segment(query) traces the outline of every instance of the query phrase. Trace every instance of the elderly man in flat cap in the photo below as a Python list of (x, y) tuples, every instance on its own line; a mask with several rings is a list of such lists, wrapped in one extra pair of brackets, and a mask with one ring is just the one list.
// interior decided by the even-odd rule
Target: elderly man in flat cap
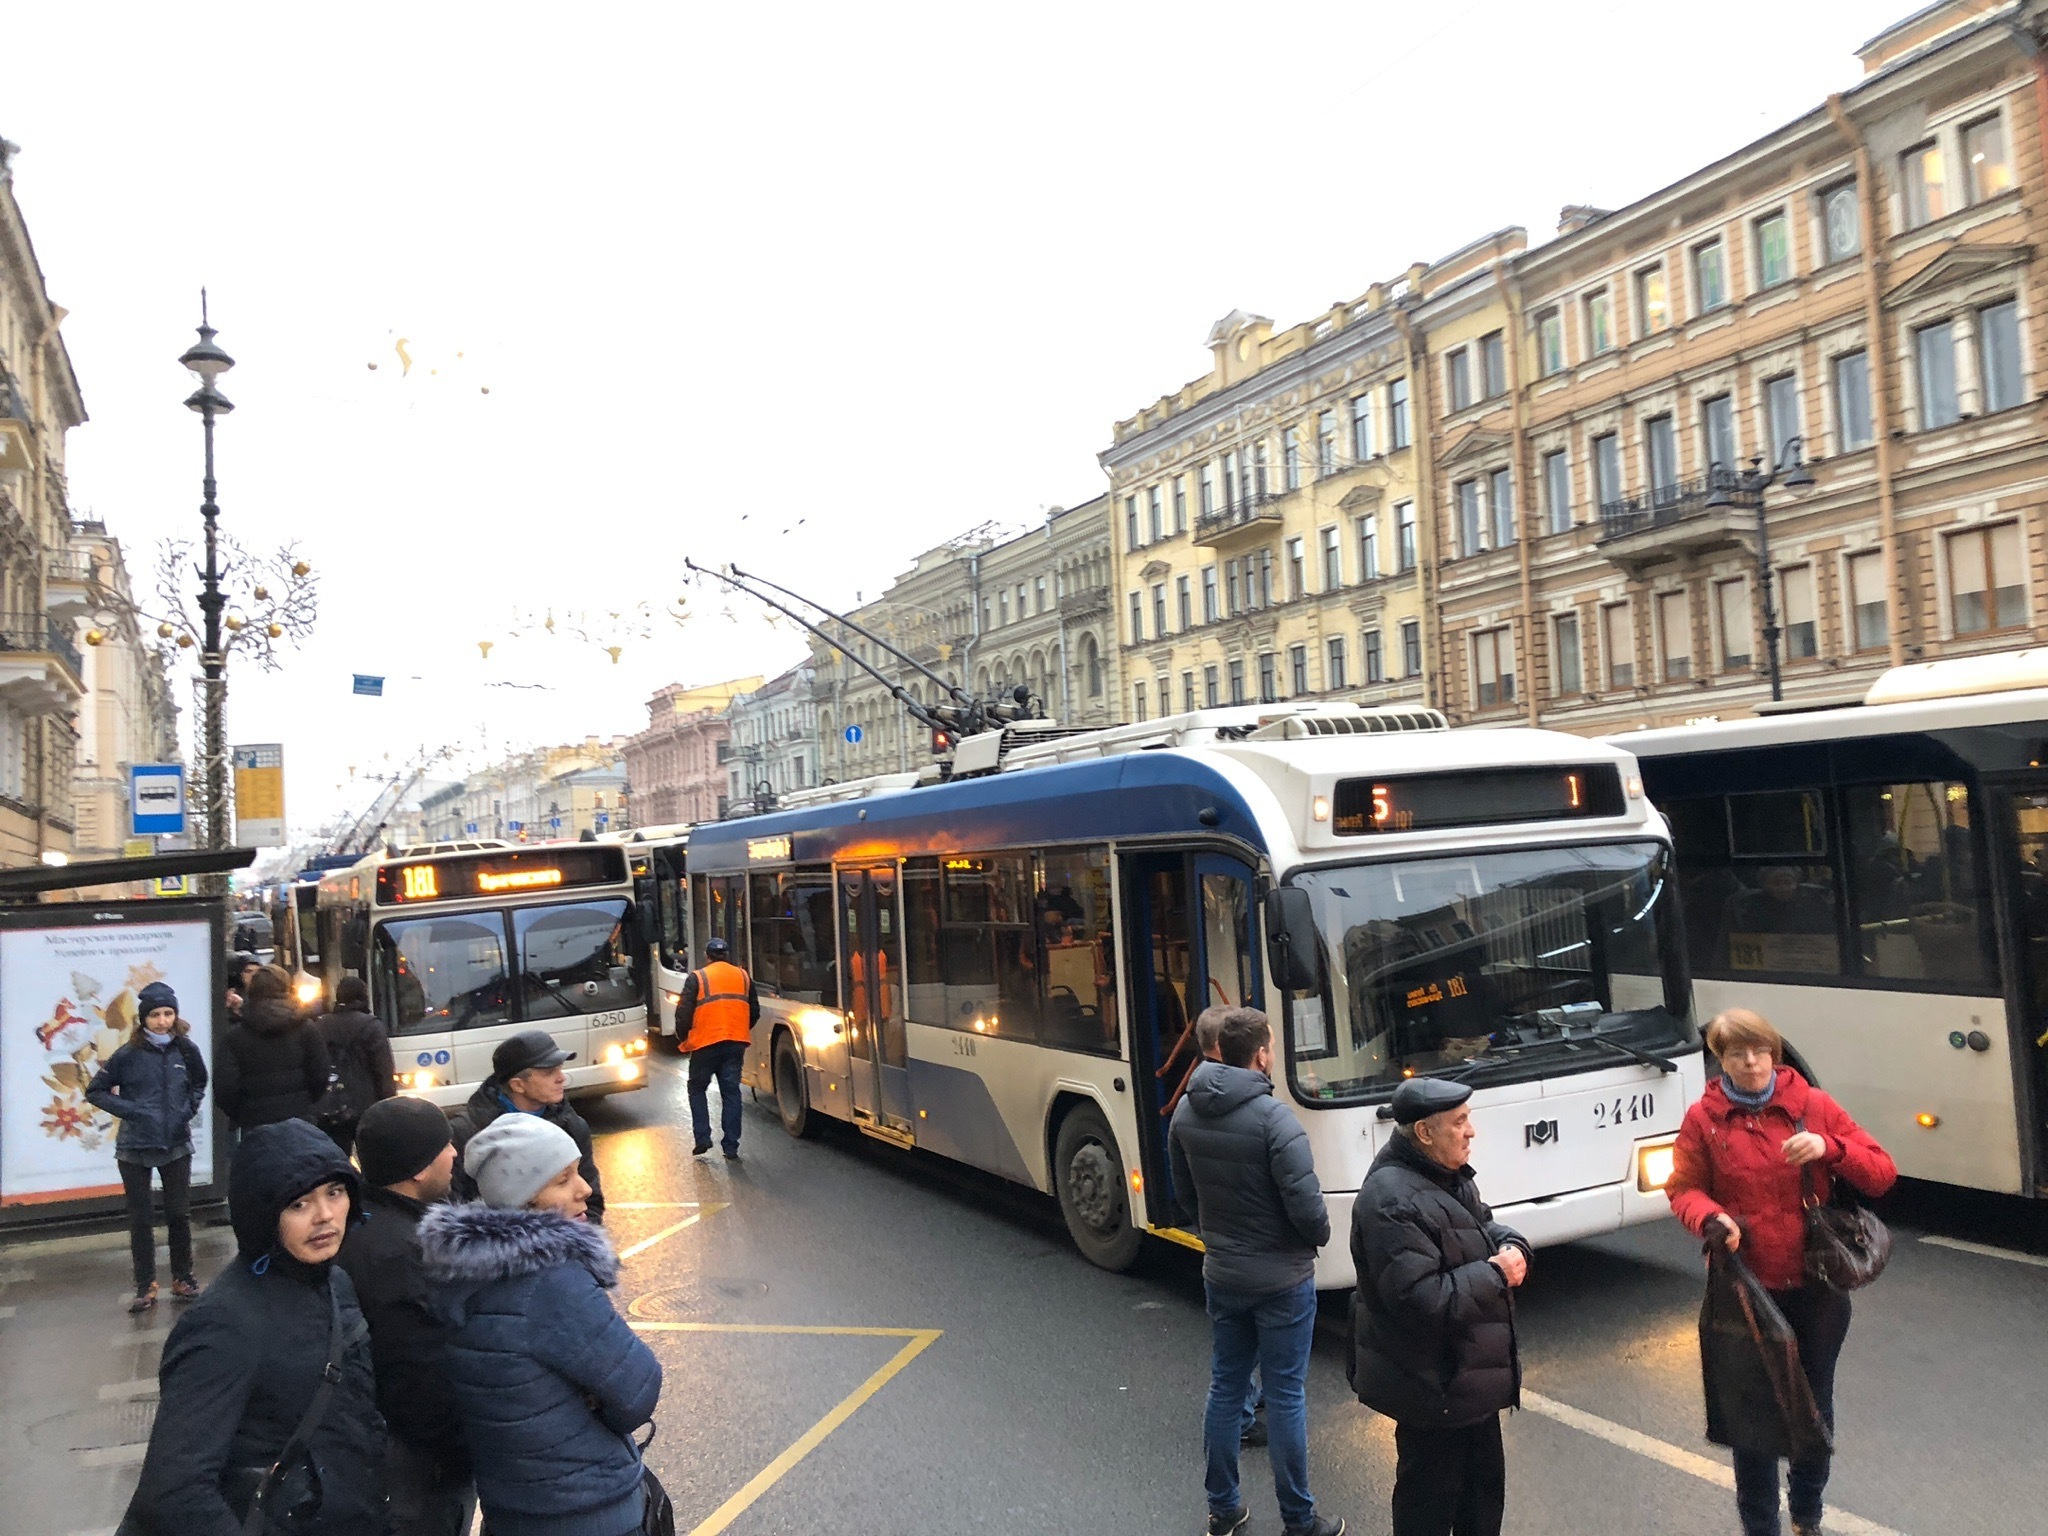
[(1391, 1100), (1397, 1130), (1376, 1158), (1355, 1203), (1350, 1241), (1359, 1285), (1353, 1301), (1353, 1387), (1363, 1403), (1396, 1421), (1397, 1466), (1391, 1509), (1393, 1536), (1500, 1536), (1505, 1504), (1505, 1465), (1499, 1412), (1518, 1403), (1520, 1376), (1511, 1294), (1526, 1278), (1530, 1249), (1524, 1237), (1492, 1219), (1468, 1162), (1473, 1138), (1467, 1085), (1419, 1076), (1402, 1083)]

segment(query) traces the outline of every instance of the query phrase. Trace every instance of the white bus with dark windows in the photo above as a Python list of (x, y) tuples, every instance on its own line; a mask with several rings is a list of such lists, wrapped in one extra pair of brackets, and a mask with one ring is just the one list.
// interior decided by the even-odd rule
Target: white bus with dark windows
[(360, 976), (368, 985), (371, 1005), (390, 1035), (401, 1090), (448, 1108), (461, 1106), (489, 1073), (496, 1044), (525, 1029), (543, 1028), (576, 1058), (566, 1069), (570, 1097), (592, 1097), (644, 1086), (647, 1038), (644, 958), (634, 937), (640, 925), (626, 852), (614, 843), (467, 844), (372, 855), (321, 877), (318, 900), (319, 946), (327, 997), (344, 976)]
[(692, 967), (689, 952), (689, 895), (686, 859), (691, 824), (684, 823), (638, 828), (599, 839), (620, 843), (629, 858), (637, 908), (642, 921), (641, 943), (648, 986), (647, 1017), (650, 1036), (672, 1046), (677, 1044), (677, 1015), (683, 981)]
[[(695, 954), (716, 934), (754, 974), (763, 1006), (744, 1072), (795, 1135), (831, 1118), (1055, 1194), (1080, 1250), (1106, 1268), (1133, 1263), (1146, 1232), (1194, 1245), (1185, 1202), (1169, 1182), (1168, 1121), (1193, 1063), (1192, 1020), (1212, 1003), (1264, 1008), (1276, 1027), (1276, 1092), (1301, 1114), (1339, 1232), (1372, 1159), (1392, 1131), (1390, 1094), (1406, 1076), (1437, 1073), (1470, 1083), (1488, 1194), (1502, 1218), (1540, 1242), (1564, 1241), (1667, 1215), (1662, 1191), (1680, 1118), (1704, 1084), (1686, 984), (1667, 836), (1623, 750), (1529, 729), (1451, 733), (1434, 711), (1281, 704), (1224, 708), (1082, 734), (1029, 721), (959, 743), (949, 783), (930, 771), (804, 792), (779, 812), (694, 827), (688, 850)], [(1319, 1286), (1351, 1284), (1349, 1249), (1340, 1238), (1320, 1256)]]
[(1907, 1177), (2017, 1195), (2048, 1195), (2048, 651), (2032, 650), (1912, 665), (1885, 673), (1859, 703), (1773, 710), (1758, 718), (1633, 732), (1610, 739), (1638, 755), (1651, 797), (1672, 825), (1694, 982), (1703, 1018), (1736, 1003), (1762, 1012), (1781, 1030), (1796, 1060), (1888, 1148)]

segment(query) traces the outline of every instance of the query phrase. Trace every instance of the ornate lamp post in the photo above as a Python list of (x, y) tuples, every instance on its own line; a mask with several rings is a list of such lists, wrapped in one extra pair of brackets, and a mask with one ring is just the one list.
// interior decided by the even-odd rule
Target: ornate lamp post
[(1705, 505), (1710, 508), (1753, 506), (1756, 518), (1756, 558), (1763, 603), (1764, 623), (1762, 633), (1765, 645), (1771, 698), (1774, 703), (1782, 700), (1779, 648), (1781, 634), (1776, 610), (1764, 492), (1777, 483), (1796, 496), (1816, 484), (1802, 455), (1803, 439), (1796, 436), (1785, 441), (1782, 458), (1765, 471), (1761, 455), (1750, 460), (1747, 469), (1730, 469), (1716, 464), (1711, 471), (1714, 483)]
[[(203, 764), (207, 849), (216, 850), (227, 847), (227, 794), (224, 714), (226, 661), (222, 640), (222, 614), (225, 602), (220, 583), (217, 494), (214, 459), (214, 431), (216, 418), (233, 410), (233, 404), (217, 390), (217, 379), (233, 367), (233, 359), (215, 343), (216, 332), (208, 322), (206, 296), (202, 289), (202, 322), (198, 329), (199, 340), (178, 359), (200, 380), (200, 386), (184, 403), (202, 417), (204, 437), (204, 469), (201, 511), (204, 529), (204, 561), (199, 606), (204, 617), (201, 660), (204, 679)], [(224, 875), (203, 876), (205, 895), (225, 896), (229, 878)]]

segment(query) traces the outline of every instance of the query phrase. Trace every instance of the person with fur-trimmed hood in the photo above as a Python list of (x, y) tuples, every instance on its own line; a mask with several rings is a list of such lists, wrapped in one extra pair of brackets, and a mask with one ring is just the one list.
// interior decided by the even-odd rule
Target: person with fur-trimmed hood
[(654, 1415), (662, 1382), (660, 1363), (616, 1311), (606, 1293), (617, 1285), (619, 1263), (602, 1229), (585, 1219), (590, 1189), (579, 1171), (580, 1150), (565, 1130), (535, 1114), (505, 1114), (475, 1133), (462, 1150), (462, 1167), (481, 1200), (429, 1208), (418, 1226), (422, 1260), (448, 1326), (447, 1371), (461, 1413), (480, 1504), (491, 1536), (625, 1536), (642, 1528), (642, 1463), (631, 1434)]

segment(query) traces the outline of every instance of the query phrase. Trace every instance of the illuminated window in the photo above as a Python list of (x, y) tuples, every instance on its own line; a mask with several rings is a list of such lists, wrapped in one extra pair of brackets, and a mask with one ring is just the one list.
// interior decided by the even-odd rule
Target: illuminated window
[(1901, 155), (1899, 161), (1902, 208), (1904, 227), (1911, 229), (1943, 216), (1947, 213), (1942, 157), (1938, 146), (1931, 142), (1912, 148)]
[(1665, 271), (1662, 262), (1636, 271), (1634, 279), (1638, 337), (1648, 336), (1667, 329), (1670, 322)]
[(1965, 126), (1962, 131), (1962, 151), (1967, 170), (1971, 202), (1981, 202), (2006, 190), (2015, 183), (2001, 117), (1994, 114)]

